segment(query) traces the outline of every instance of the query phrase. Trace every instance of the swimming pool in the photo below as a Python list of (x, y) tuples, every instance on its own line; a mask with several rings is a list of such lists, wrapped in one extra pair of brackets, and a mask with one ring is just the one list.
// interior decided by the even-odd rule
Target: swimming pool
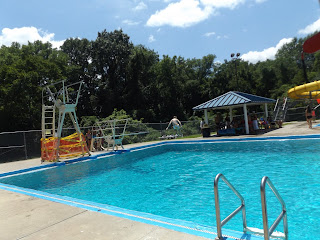
[[(318, 175), (320, 168), (320, 151), (319, 147), (320, 139), (301, 139), (297, 140), (281, 139), (270, 141), (266, 139), (257, 141), (234, 140), (234, 141), (177, 143), (159, 144), (143, 150), (99, 158), (92, 161), (87, 161), (14, 176), (0, 179), (2, 183), (45, 192), (123, 208), (170, 218), (184, 220), (206, 226), (215, 226), (215, 218), (213, 184), (214, 177), (219, 173), (223, 173), (227, 178), (246, 199), (247, 221), (249, 227), (262, 228), (262, 220), (260, 194), (259, 190), (261, 178), (267, 175), (274, 184), (286, 203), (288, 212), (289, 235), (291, 239), (317, 239), (320, 235), (320, 182)], [(222, 219), (239, 206), (239, 201), (225, 184), (220, 184), (220, 203)], [(267, 187), (267, 193), (269, 224), (273, 222), (280, 212), (280, 205)], [(242, 231), (242, 222), (241, 215), (237, 215), (224, 228)], [(282, 222), (277, 230), (283, 231)]]

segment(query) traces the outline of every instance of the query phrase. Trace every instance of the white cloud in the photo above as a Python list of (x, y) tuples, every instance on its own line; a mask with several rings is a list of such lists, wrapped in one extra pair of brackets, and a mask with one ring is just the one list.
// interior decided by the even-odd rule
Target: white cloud
[(316, 31), (319, 31), (320, 29), (320, 17), (318, 20), (311, 24), (307, 26), (303, 29), (299, 30), (298, 33), (299, 34), (305, 35), (313, 33)]
[(156, 41), (156, 40), (153, 35), (150, 35), (148, 39), (148, 43), (149, 41), (150, 43)]
[(288, 43), (292, 41), (294, 39), (292, 38), (283, 38), (285, 39), (281, 39), (278, 44), (274, 47), (271, 47), (259, 52), (257, 51), (251, 51), (241, 56), (242, 59), (251, 63), (256, 63), (260, 61), (265, 61), (268, 59), (272, 60), (275, 59), (275, 56), (277, 52), (283, 45)]
[(146, 9), (147, 9), (147, 5), (143, 2), (141, 2), (134, 8), (132, 9), (135, 11), (140, 11)]
[(213, 10), (211, 7), (200, 8), (200, 4), (198, 0), (181, 0), (180, 2), (170, 3), (164, 10), (158, 11), (149, 18), (147, 22), (147, 26), (151, 26), (153, 27), (167, 25), (178, 27), (187, 27), (195, 24), (208, 18), (212, 14)]
[(204, 34), (205, 37), (209, 37), (216, 34), (215, 32), (208, 32)]
[(245, 2), (245, 0), (200, 0), (200, 1), (204, 6), (208, 6), (216, 8), (226, 8), (233, 9), (239, 5), (240, 4)]
[(135, 22), (131, 20), (123, 20), (122, 23), (132, 26), (135, 25), (137, 25), (141, 22)]
[(146, 26), (156, 27), (166, 25), (177, 27), (188, 27), (198, 23), (205, 20), (211, 16), (211, 15), (216, 14), (219, 8), (226, 8), (233, 9), (246, 0), (180, 0), (177, 2), (171, 3), (164, 9), (155, 12), (148, 20)]
[(24, 27), (20, 28), (12, 28), (14, 29), (7, 28), (3, 28), (0, 35), (0, 45), (11, 46), (12, 42), (17, 42), (21, 44), (28, 44), (28, 40), (30, 42), (35, 42), (33, 41), (39, 40), (43, 42), (49, 42), (52, 44), (53, 48), (59, 48), (64, 42), (64, 40), (60, 41), (55, 41), (54, 38), (54, 33), (48, 33), (34, 27)]
[(222, 35), (224, 36), (220, 35), (215, 38), (219, 40), (222, 39), (227, 39), (230, 38), (226, 35)]

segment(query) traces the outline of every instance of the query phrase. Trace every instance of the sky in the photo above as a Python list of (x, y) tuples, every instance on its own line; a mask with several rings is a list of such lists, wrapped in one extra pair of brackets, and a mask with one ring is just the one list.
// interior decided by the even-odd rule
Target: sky
[(209, 54), (215, 54), (217, 63), (231, 59), (231, 53), (240, 53), (240, 58), (251, 63), (273, 59), (277, 51), (282, 45), (291, 41), (293, 37), (301, 38), (320, 30), (320, 8), (318, 0), (54, 0), (0, 0), (0, 45), (10, 46), (12, 42), (18, 42), (24, 44), (38, 40), (45, 42), (49, 41), (58, 49), (67, 38), (85, 38), (89, 40), (95, 40), (99, 32), (105, 30), (109, 32), (120, 29), (129, 36), (134, 45), (142, 44), (160, 55), (179, 56), (186, 58), (201, 58)]

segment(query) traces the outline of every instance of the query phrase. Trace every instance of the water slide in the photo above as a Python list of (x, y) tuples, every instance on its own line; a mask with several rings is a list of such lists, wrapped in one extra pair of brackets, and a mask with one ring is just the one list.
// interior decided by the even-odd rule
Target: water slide
[(288, 93), (288, 97), (292, 99), (319, 99), (320, 97), (320, 80), (319, 80), (317, 81), (316, 81), (297, 86), (293, 88), (289, 89)]

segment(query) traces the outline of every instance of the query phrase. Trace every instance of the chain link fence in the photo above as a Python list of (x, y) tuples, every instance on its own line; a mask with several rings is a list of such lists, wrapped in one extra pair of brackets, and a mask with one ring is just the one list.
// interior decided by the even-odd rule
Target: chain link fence
[[(31, 130), (29, 131), (5, 132), (0, 133), (0, 163), (36, 158), (41, 157), (41, 140), (42, 134), (41, 130)], [(169, 123), (159, 123), (140, 123), (128, 124), (127, 127), (126, 133), (132, 133), (132, 135), (126, 136), (123, 141), (123, 144), (137, 143), (151, 141), (160, 140), (163, 135), (175, 135), (176, 133), (174, 129), (165, 130)], [(188, 136), (200, 134), (199, 121), (185, 121), (181, 123), (183, 124), (182, 132), (184, 136)], [(76, 131), (72, 128), (64, 128), (61, 136), (67, 136), (72, 134)], [(93, 127), (81, 127), (81, 132), (84, 134)]]
[(4, 132), (0, 133), (0, 162), (7, 162), (38, 157), (40, 157), (40, 148), (41, 130), (32, 130), (30, 131)]
[[(41, 157), (41, 139), (42, 135), (41, 130), (31, 130), (29, 131), (5, 132), (0, 133), (0, 163), (27, 159)], [(138, 123), (128, 124), (126, 133), (132, 133), (134, 134), (124, 137), (123, 144), (137, 143), (166, 139), (162, 136), (175, 136), (176, 131), (172, 129), (166, 130), (169, 122), (159, 123)], [(287, 122), (294, 121), (305, 121), (305, 107), (288, 108), (285, 121)], [(195, 135), (199, 135), (200, 133), (199, 121), (182, 121), (183, 126), (182, 131), (184, 137)], [(68, 136), (76, 131), (72, 128), (64, 128), (61, 136)], [(216, 127), (213, 119), (209, 119), (209, 125), (211, 132), (215, 131)], [(82, 134), (84, 134), (93, 127), (81, 127)], [(320, 113), (320, 107), (315, 109), (316, 119), (319, 119)], [(265, 112), (257, 113), (256, 115), (263, 116)]]
[[(296, 107), (298, 108), (294, 108), (288, 109), (286, 116), (286, 122), (295, 121), (306, 121), (305, 112), (306, 108), (304, 107)], [(320, 117), (320, 108), (317, 108), (313, 111), (315, 111), (315, 119), (319, 119)]]

